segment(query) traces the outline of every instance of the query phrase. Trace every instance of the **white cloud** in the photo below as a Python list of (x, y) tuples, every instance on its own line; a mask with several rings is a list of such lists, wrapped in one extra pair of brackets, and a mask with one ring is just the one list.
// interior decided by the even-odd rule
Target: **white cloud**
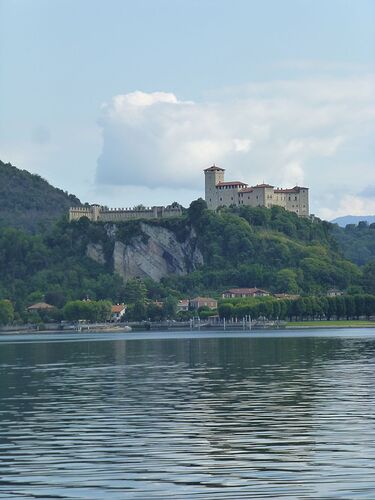
[(103, 135), (103, 149), (98, 161), (97, 183), (118, 186), (143, 186), (151, 188), (203, 190), (202, 169), (215, 162), (227, 169), (227, 178), (243, 180), (251, 184), (265, 180), (277, 186), (303, 184), (310, 185), (313, 210), (320, 213), (347, 209), (348, 205), (344, 198), (342, 204), (326, 194), (333, 190), (361, 199), (357, 193), (363, 190), (368, 183), (375, 183), (374, 154), (371, 148), (375, 127), (374, 79), (368, 75), (358, 78), (293, 80), (253, 84), (228, 90), (213, 102), (195, 102), (179, 100), (173, 93), (163, 92), (144, 93), (139, 91), (114, 97), (103, 106), (99, 122)]
[(284, 173), (282, 183), (285, 186), (291, 186), (298, 185), (303, 186), (305, 182), (303, 169), (300, 163), (296, 161), (285, 164)]
[(326, 207), (322, 208), (320, 212), (320, 217), (327, 220), (332, 220), (339, 216), (346, 215), (370, 215), (375, 214), (375, 199), (370, 199), (363, 198), (357, 195), (346, 194), (342, 197), (339, 202), (337, 206), (332, 208)]
[(297, 139), (293, 139), (286, 144), (284, 151), (284, 156), (289, 157), (298, 156), (302, 159), (313, 155), (327, 157), (334, 155), (340, 145), (344, 142), (344, 138), (340, 136), (325, 139), (307, 138)]

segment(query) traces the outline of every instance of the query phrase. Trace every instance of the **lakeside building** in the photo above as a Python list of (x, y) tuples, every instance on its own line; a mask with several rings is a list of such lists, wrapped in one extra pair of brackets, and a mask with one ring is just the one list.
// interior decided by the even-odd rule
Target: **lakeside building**
[(336, 288), (332, 288), (326, 291), (328, 292), (326, 293), (327, 297), (332, 297), (343, 296), (344, 294), (344, 292), (343, 291)]
[(195, 310), (197, 310), (202, 307), (207, 307), (210, 309), (217, 309), (217, 304), (218, 306), (217, 300), (211, 298), (205, 297), (197, 297), (195, 298), (190, 300), (190, 307)]
[(187, 299), (181, 299), (183, 300), (179, 300), (177, 304), (177, 313), (181, 312), (185, 312), (189, 310), (189, 300)]
[(298, 294), (279, 293), (276, 293), (272, 295), (279, 300), (287, 299), (290, 300), (296, 300), (300, 298), (300, 295)]
[(147, 207), (135, 208), (116, 208), (112, 209), (107, 207), (96, 204), (89, 205), (91, 206), (73, 207), (69, 208), (69, 221), (78, 220), (83, 217), (87, 217), (91, 221), (95, 222), (99, 221), (104, 222), (118, 222), (139, 219), (156, 219), (182, 216), (182, 211), (181, 207), (176, 205)]
[(49, 304), (44, 302), (38, 302), (40, 303), (36, 303), (28, 307), (27, 308), (28, 311), (34, 311), (38, 312), (43, 311), (50, 311), (55, 309), (55, 306)]
[(222, 293), (222, 298), (236, 298), (255, 297), (268, 296), (271, 294), (268, 291), (254, 287), (255, 288), (234, 288), (227, 290)]
[(221, 206), (228, 207), (232, 205), (240, 206), (263, 207), (271, 208), (273, 206), (280, 206), (289, 211), (296, 213), (298, 216), (305, 217), (309, 216), (309, 188), (298, 186), (291, 188), (276, 188), (272, 185), (268, 184), (259, 184), (254, 186), (250, 186), (242, 181), (224, 181), (225, 169), (214, 165), (204, 170), (205, 178), (205, 200), (209, 209), (214, 210)]
[(115, 304), (117, 305), (112, 305), (111, 312), (111, 320), (114, 321), (121, 321), (121, 319), (125, 314), (127, 306), (124, 304)]

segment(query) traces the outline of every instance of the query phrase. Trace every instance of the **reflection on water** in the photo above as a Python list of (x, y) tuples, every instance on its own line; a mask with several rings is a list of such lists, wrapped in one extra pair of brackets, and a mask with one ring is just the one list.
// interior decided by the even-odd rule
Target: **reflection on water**
[(189, 498), (236, 499), (259, 498), (309, 498), (330, 499), (375, 498), (375, 436), (374, 413), (375, 337), (370, 330), (346, 333), (331, 332), (327, 335), (291, 336), (281, 334), (235, 338), (229, 336), (184, 338), (183, 334), (170, 338), (148, 338), (132, 340), (130, 335), (96, 336), (4, 337), (0, 339), (0, 498), (12, 499), (49, 498), (58, 499)]

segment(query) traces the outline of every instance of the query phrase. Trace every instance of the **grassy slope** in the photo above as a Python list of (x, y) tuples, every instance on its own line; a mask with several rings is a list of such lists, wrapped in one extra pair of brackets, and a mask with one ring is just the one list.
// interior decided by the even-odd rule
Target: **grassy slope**
[(322, 321), (317, 320), (313, 321), (302, 321), (288, 322), (286, 326), (289, 327), (312, 327), (316, 328), (339, 327), (371, 327), (375, 328), (375, 321), (359, 320), (329, 320), (331, 321), (324, 320)]

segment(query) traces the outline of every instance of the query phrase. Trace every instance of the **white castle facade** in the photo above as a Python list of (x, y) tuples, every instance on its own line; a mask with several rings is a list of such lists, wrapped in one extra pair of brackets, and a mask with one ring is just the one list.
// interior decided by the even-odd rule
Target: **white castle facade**
[(299, 216), (309, 216), (309, 188), (297, 186), (287, 189), (277, 188), (268, 184), (261, 184), (254, 186), (250, 186), (244, 182), (236, 181), (225, 182), (224, 177), (225, 170), (214, 165), (204, 170), (205, 178), (205, 200), (209, 209), (214, 210), (221, 206), (229, 207), (230, 205), (258, 207), (257, 206), (270, 208), (275, 205), (280, 206), (287, 210), (295, 213)]

